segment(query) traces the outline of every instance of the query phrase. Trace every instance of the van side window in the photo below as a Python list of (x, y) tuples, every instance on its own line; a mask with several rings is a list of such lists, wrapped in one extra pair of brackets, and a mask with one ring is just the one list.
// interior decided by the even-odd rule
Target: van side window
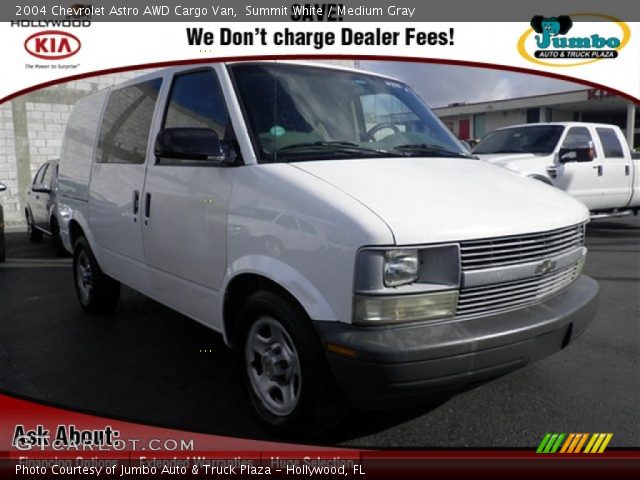
[(617, 135), (613, 129), (605, 128), (595, 128), (598, 135), (604, 151), (604, 156), (610, 158), (612, 157), (617, 158), (624, 157), (624, 152)]
[(212, 71), (206, 70), (180, 74), (176, 75), (172, 86), (163, 128), (206, 128), (214, 130), (221, 141), (229, 139), (231, 126), (228, 113), (221, 88), (217, 78)]
[(145, 162), (150, 129), (162, 79), (155, 79), (113, 91), (109, 96), (100, 128), (96, 158), (96, 163), (120, 163), (141, 164)]

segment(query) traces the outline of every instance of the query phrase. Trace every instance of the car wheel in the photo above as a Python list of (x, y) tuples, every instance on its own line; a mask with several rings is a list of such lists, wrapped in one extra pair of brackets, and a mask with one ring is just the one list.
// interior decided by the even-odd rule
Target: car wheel
[(247, 391), (253, 408), (263, 426), (279, 435), (290, 437), (310, 436), (315, 438), (335, 427), (342, 419), (347, 410), (347, 402), (334, 381), (320, 341), (309, 319), (299, 306), (272, 292), (262, 290), (252, 295), (244, 304), (239, 315), (240, 327), (240, 340), (236, 347)]
[(26, 216), (27, 224), (27, 234), (30, 241), (35, 243), (42, 241), (42, 232), (35, 227), (31, 216), (28, 212)]
[(0, 230), (0, 262), (4, 262), (6, 259), (6, 247), (5, 242), (4, 231), (1, 227)]
[(60, 234), (60, 229), (56, 219), (54, 217), (51, 221), (51, 227), (52, 243), (54, 252), (57, 256), (62, 257), (67, 255), (67, 251), (64, 247)]
[(109, 313), (113, 312), (118, 303), (120, 292), (120, 283), (105, 274), (99, 266), (85, 238), (81, 237), (75, 242), (73, 261), (74, 283), (78, 299), (84, 310), (93, 313)]

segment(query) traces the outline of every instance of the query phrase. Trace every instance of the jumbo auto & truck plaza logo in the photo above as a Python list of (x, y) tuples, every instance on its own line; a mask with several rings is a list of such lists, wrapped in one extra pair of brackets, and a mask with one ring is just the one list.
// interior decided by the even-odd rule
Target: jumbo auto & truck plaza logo
[[(533, 16), (530, 22), (530, 27), (520, 37), (517, 46), (520, 55), (534, 63), (547, 66), (562, 67), (583, 65), (606, 59), (613, 59), (617, 58), (630, 39), (630, 29), (626, 23), (616, 18), (606, 15), (591, 13), (563, 15), (548, 17), (540, 15)], [(584, 17), (588, 21), (581, 21)]]

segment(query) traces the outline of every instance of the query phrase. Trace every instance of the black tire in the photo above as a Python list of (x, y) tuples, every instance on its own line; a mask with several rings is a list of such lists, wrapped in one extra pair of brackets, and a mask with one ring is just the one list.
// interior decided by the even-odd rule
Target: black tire
[(30, 242), (37, 243), (42, 241), (43, 236), (42, 232), (35, 227), (31, 216), (28, 212), (26, 215), (27, 227), (27, 235)]
[(4, 233), (4, 229), (0, 227), (0, 262), (4, 262), (6, 259), (6, 249)]
[[(321, 342), (309, 319), (300, 306), (271, 291), (259, 291), (250, 296), (241, 308), (238, 316), (239, 328), (236, 349), (237, 358), (252, 407), (262, 425), (276, 435), (291, 438), (316, 438), (337, 426), (347, 412), (347, 401), (333, 379)], [(269, 348), (265, 347), (265, 354), (261, 356), (252, 347), (251, 339), (260, 333), (269, 336)], [(276, 385), (280, 380), (291, 388), (297, 401), (286, 404), (281, 395), (274, 395), (289, 388)], [(260, 390), (260, 378), (272, 385), (262, 389), (271, 389), (268, 401)], [(278, 342), (274, 333), (267, 334), (269, 328), (281, 328), (286, 333), (280, 336), (282, 342)], [(281, 359), (285, 349), (296, 358), (290, 362)], [(273, 358), (273, 363), (269, 364), (271, 360), (265, 361), (266, 357)], [(283, 371), (290, 374), (277, 375)]]
[(74, 247), (73, 264), (74, 285), (78, 299), (83, 309), (87, 312), (101, 314), (112, 313), (115, 309), (119, 300), (120, 292), (120, 283), (105, 274), (101, 269), (88, 243), (84, 237), (80, 237), (75, 243)]
[(52, 218), (50, 225), (51, 229), (52, 240), (52, 244), (54, 252), (58, 257), (63, 257), (68, 255), (68, 253), (64, 247), (60, 234), (60, 229), (56, 219)]

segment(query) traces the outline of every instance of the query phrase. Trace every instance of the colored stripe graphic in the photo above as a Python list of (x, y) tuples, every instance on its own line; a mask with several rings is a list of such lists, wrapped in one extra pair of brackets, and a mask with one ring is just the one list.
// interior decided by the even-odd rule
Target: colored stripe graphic
[[(552, 454), (556, 453), (569, 454), (588, 453), (595, 454), (603, 453), (611, 440), (613, 435), (612, 433), (596, 433), (592, 434), (586, 433), (546, 433), (537, 448), (536, 453), (543, 454)], [(586, 448), (582, 449), (586, 442)]]
[(580, 453), (589, 436), (588, 434), (584, 433), (585, 434), (581, 434), (581, 438), (579, 442), (576, 446), (574, 451), (571, 453)]
[(573, 444), (577, 443), (579, 436), (579, 434), (570, 433), (567, 439), (563, 445), (559, 453), (567, 453), (567, 452)]

